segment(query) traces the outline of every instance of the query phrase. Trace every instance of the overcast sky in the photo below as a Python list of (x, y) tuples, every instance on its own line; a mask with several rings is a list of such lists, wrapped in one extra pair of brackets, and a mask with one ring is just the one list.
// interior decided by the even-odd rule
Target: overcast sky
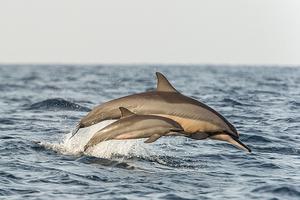
[(19, 0), (0, 0), (0, 63), (156, 63), (233, 64), (273, 64), (300, 65), (300, 0), (295, 0), (176, 0), (109, 0), (105, 1), (97, 0)]

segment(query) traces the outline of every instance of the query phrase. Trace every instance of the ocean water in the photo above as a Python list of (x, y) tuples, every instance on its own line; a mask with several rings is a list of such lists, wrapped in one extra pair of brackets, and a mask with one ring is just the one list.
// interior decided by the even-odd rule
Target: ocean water
[[(92, 66), (76, 65), (0, 65), (0, 199), (160, 199), (300, 199), (300, 68), (285, 67), (217, 66), (114, 66), (96, 65)], [(169, 137), (163, 138), (152, 144), (144, 144), (142, 140), (114, 141), (104, 142), (85, 154), (80, 151), (94, 131), (110, 123), (106, 121), (89, 128), (83, 129), (71, 140), (68, 139), (77, 122), (94, 106), (115, 98), (154, 89), (156, 84), (155, 71), (163, 72), (173, 85), (181, 92), (205, 103), (217, 110), (236, 126), (241, 135), (241, 140), (251, 148), (253, 152), (249, 154), (223, 142), (207, 140), (199, 141), (181, 137)]]

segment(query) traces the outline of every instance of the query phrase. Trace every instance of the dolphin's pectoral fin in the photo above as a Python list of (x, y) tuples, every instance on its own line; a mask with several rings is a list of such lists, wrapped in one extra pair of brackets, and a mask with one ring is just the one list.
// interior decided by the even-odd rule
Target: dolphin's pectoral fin
[(119, 107), (119, 109), (121, 112), (121, 119), (122, 117), (126, 117), (131, 116), (136, 114), (127, 109), (123, 107)]
[(154, 142), (162, 136), (158, 134), (155, 134), (153, 135), (147, 139), (144, 143), (150, 143)]
[(157, 80), (157, 91), (164, 92), (178, 92), (170, 83), (164, 75), (159, 72), (156, 72)]
[(210, 136), (208, 134), (203, 132), (198, 132), (200, 133), (195, 133), (188, 136), (189, 138), (197, 140), (202, 140), (207, 138)]

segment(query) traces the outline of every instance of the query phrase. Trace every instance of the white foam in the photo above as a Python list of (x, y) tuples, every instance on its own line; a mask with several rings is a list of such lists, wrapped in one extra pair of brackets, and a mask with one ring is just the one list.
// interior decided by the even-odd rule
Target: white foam
[[(97, 157), (106, 158), (110, 158), (115, 155), (128, 156), (145, 156), (149, 155), (149, 151), (145, 148), (145, 144), (143, 143), (144, 139), (139, 139), (137, 140), (113, 140), (102, 142), (97, 145), (93, 147), (88, 149), (88, 151), (83, 153), (85, 154)], [(41, 145), (59, 152), (65, 154), (70, 154), (75, 155), (82, 154), (84, 147), (93, 135), (99, 130), (112, 123), (117, 120), (107, 120), (89, 127), (79, 129), (75, 136), (70, 139), (72, 133), (71, 132), (65, 135), (61, 143), (49, 143), (41, 142)]]

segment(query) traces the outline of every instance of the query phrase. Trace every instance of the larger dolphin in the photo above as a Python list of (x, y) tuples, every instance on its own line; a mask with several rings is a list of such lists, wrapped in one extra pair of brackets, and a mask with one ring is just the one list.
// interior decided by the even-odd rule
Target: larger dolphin
[(157, 78), (157, 87), (156, 91), (153, 91), (130, 95), (107, 102), (95, 107), (84, 117), (80, 121), (76, 129), (73, 133), (73, 136), (79, 128), (87, 127), (105, 120), (112, 119), (118, 119), (122, 116), (119, 107), (124, 107), (132, 111), (137, 114), (146, 115), (156, 115), (172, 119), (182, 126), (186, 135), (191, 138), (196, 139), (203, 139), (210, 138), (212, 139), (226, 141), (246, 151), (251, 152), (250, 148), (248, 147), (239, 140), (239, 135), (235, 127), (220, 114), (213, 109), (203, 103), (189, 97), (183, 95), (177, 91), (161, 73), (157, 72), (156, 74)]

